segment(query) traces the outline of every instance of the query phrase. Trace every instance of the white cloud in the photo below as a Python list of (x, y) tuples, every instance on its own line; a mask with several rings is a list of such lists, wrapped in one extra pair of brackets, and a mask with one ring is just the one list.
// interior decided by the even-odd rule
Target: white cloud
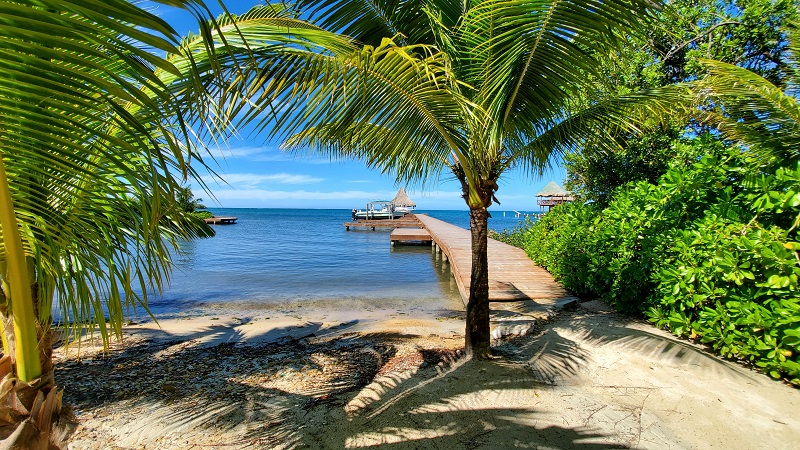
[[(323, 181), (325, 179), (302, 174), (279, 173), (273, 174), (234, 173), (226, 173), (220, 176), (223, 181), (217, 184), (226, 183), (231, 186), (245, 190), (255, 188), (262, 184), (274, 183), (279, 184), (311, 184)], [(210, 175), (202, 178), (208, 183), (216, 182), (219, 180), (213, 179)]]
[(246, 147), (226, 148), (209, 148), (208, 151), (215, 159), (236, 159), (240, 158), (251, 159), (256, 156), (270, 151), (270, 147), (262, 147), (244, 146)]
[(209, 148), (208, 151), (214, 158), (221, 161), (224, 160), (240, 159), (258, 162), (295, 162), (309, 164), (323, 164), (342, 163), (340, 159), (315, 156), (310, 153), (287, 153), (281, 150), (277, 146), (271, 145), (261, 147), (249, 146), (229, 148)]
[(294, 161), (293, 158), (285, 154), (275, 151), (277, 152), (273, 152), (258, 154), (253, 156), (247, 159), (259, 162), (290, 162)]
[(278, 173), (280, 174), (263, 175), (264, 181), (282, 184), (309, 184), (324, 181), (324, 178), (313, 177), (308, 175), (298, 174)]
[(343, 191), (325, 192), (300, 190), (294, 191), (276, 190), (254, 189), (227, 189), (214, 191), (216, 198), (220, 200), (254, 200), (258, 201), (279, 200), (320, 200), (324, 201), (335, 200), (357, 200), (360, 202), (370, 198), (385, 197), (393, 197), (395, 193), (379, 192), (353, 191)]
[[(354, 190), (334, 191), (327, 192), (319, 190), (276, 190), (253, 187), (242, 187), (234, 185), (231, 189), (213, 189), (216, 202), (221, 206), (232, 207), (279, 207), (302, 208), (342, 208), (363, 207), (367, 201), (378, 199), (389, 200), (395, 196), (397, 191), (393, 189), (377, 191)], [(460, 193), (456, 191), (434, 191), (423, 193), (409, 193), (410, 197), (417, 203), (419, 209), (462, 209), (466, 207)]]

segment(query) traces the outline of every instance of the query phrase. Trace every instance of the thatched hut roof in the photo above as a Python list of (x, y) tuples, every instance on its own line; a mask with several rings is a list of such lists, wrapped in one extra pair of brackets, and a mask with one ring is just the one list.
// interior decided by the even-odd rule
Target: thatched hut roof
[(416, 207), (416, 205), (407, 195), (403, 187), (401, 187), (398, 191), (397, 195), (395, 197), (392, 201), (395, 206)]
[(568, 197), (572, 195), (571, 193), (560, 186), (553, 181), (550, 181), (546, 186), (535, 195), (538, 197)]

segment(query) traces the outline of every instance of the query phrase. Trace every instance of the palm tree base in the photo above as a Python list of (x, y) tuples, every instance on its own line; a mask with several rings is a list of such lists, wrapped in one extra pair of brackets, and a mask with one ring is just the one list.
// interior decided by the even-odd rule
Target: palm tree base
[(482, 348), (478, 349), (472, 348), (470, 353), (472, 358), (475, 360), (490, 360), (494, 359), (490, 349), (486, 348)]
[(63, 390), (59, 390), (53, 383), (52, 371), (30, 383), (24, 382), (16, 377), (11, 369), (11, 364), (7, 363), (9, 356), (4, 356), (0, 361), (0, 368), (2, 379), (0, 383), (0, 440), (0, 450), (40, 450), (57, 449), (63, 447), (57, 442), (53, 442), (53, 430), (59, 419), (62, 405)]

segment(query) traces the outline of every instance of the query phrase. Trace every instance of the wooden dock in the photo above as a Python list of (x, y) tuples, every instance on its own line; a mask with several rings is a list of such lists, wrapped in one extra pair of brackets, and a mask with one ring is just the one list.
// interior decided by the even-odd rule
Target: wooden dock
[(390, 241), (393, 246), (396, 243), (421, 243), (430, 244), (432, 239), (430, 234), (425, 228), (395, 228), (390, 235)]
[[(574, 301), (574, 297), (561, 287), (548, 272), (534, 263), (523, 250), (489, 238), (488, 247), (489, 275), (489, 297), (491, 302), (503, 302), (525, 300), (533, 300), (537, 305), (550, 306), (562, 305)], [(448, 263), (465, 305), (469, 294), (472, 256), (470, 231), (420, 213), (417, 218), (429, 233), (434, 244), (435, 250)]]
[(235, 224), (238, 219), (237, 217), (232, 217), (215, 217), (203, 219), (205, 223), (210, 224), (221, 224), (225, 225), (230, 224)]
[(397, 219), (370, 220), (360, 219), (356, 221), (347, 222), (343, 223), (347, 231), (352, 228), (371, 229), (371, 230), (382, 229), (413, 228), (419, 229), (424, 227), (414, 214), (409, 214)]

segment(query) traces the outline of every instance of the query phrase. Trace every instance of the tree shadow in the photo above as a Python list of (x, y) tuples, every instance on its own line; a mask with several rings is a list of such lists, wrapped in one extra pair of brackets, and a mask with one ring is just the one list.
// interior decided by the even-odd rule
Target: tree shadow
[[(284, 337), (256, 346), (245, 346), (228, 343), (213, 345), (196, 345), (196, 341), (210, 342), (205, 338), (235, 337), (235, 332), (225, 326), (213, 326), (181, 336), (175, 340), (165, 340), (163, 331), (153, 330), (154, 341), (148, 339), (105, 356), (63, 361), (56, 364), (56, 381), (65, 391), (64, 403), (71, 405), (78, 414), (104, 414), (107, 406), (130, 410), (133, 417), (145, 410), (149, 413), (130, 418), (126, 438), (133, 442), (138, 438), (146, 439), (156, 433), (166, 434), (183, 429), (211, 429), (221, 432), (237, 429), (237, 435), (256, 424), (264, 432), (247, 437), (253, 442), (268, 438), (290, 442), (297, 429), (285, 416), (307, 401), (355, 389), (370, 382), (384, 361), (393, 355), (394, 348), (375, 342), (350, 338), (311, 342), (315, 333), (341, 331), (358, 322), (352, 322), (324, 329), (314, 322), (302, 328), (290, 327), (269, 331)], [(304, 336), (303, 340), (293, 337), (299, 330)], [(309, 377), (309, 373), (315, 373), (317, 382)]]
[(615, 437), (587, 427), (558, 426), (551, 423), (558, 419), (553, 411), (538, 410), (535, 391), (549, 388), (537, 380), (526, 367), (509, 360), (477, 361), (455, 355), (417, 373), (396, 373), (380, 377), (357, 393), (343, 408), (323, 410), (318, 415), (335, 424), (337, 432), (320, 431), (301, 434), (299, 443), (310, 448), (389, 448), (396, 449), (495, 448), (628, 448)]
[(724, 379), (748, 379), (753, 375), (711, 353), (707, 348), (681, 339), (669, 333), (655, 328), (645, 321), (618, 313), (600, 301), (594, 301), (571, 308), (548, 323), (546, 331), (534, 339), (507, 340), (496, 347), (498, 351), (530, 366), (541, 382), (555, 384), (576, 375), (583, 366), (592, 361), (592, 352), (594, 348), (613, 346), (623, 352), (634, 354), (639, 358), (674, 366), (698, 366)]
[[(539, 395), (558, 396), (560, 387), (582, 377), (584, 368), (593, 363), (592, 347), (613, 345), (656, 360), (687, 364), (718, 359), (691, 345), (647, 329), (640, 322), (609, 313), (588, 313), (581, 308), (554, 318), (543, 333), (497, 340), (498, 360), (474, 362), (451, 348), (437, 347), (441, 340), (428, 345), (402, 332), (363, 334), (348, 333), (346, 329), (357, 321), (337, 327), (324, 327), (311, 322), (301, 329), (304, 338), (293, 337), (297, 326), (274, 331), (285, 336), (253, 347), (226, 343), (210, 347), (194, 345), (206, 335), (229, 336), (230, 331), (213, 326), (170, 342), (142, 342), (101, 359), (61, 362), (56, 368), (57, 381), (66, 388), (65, 400), (83, 415), (109, 419), (110, 426), (124, 426), (126, 435), (117, 435), (120, 447), (149, 444), (166, 436), (176, 441), (157, 448), (187, 448), (189, 441), (232, 448), (542, 448), (625, 448), (625, 444), (636, 445), (614, 427), (599, 429), (588, 426), (592, 413), (581, 423), (561, 421), (560, 410), (541, 405)], [(125, 409), (130, 416), (123, 421), (108, 411)]]
[[(514, 282), (495, 280), (491, 280), (489, 286), (492, 305), (499, 305), (510, 304), (512, 308), (522, 312), (532, 313), (551, 312), (577, 300), (574, 296), (570, 295), (558, 284), (539, 283), (535, 288), (528, 285), (521, 290)], [(505, 305), (500, 308), (506, 309)]]
[[(72, 405), (80, 417), (108, 418), (108, 423), (125, 430), (124, 435), (115, 435), (120, 447), (139, 445), (172, 436), (177, 440), (162, 448), (182, 448), (181, 439), (211, 445), (224, 443), (226, 448), (325, 448), (380, 447), (405, 448), (477, 448), (487, 443), (521, 447), (531, 446), (608, 448), (618, 444), (600, 433), (586, 429), (536, 425), (538, 413), (529, 402), (502, 408), (484, 408), (479, 403), (460, 405), (460, 399), (492, 392), (513, 396), (516, 391), (542, 385), (527, 368), (515, 363), (469, 361), (458, 351), (419, 347), (414, 355), (398, 356), (396, 347), (412, 338), (400, 332), (359, 335), (338, 334), (338, 338), (286, 338), (255, 346), (242, 346), (229, 343), (209, 347), (192, 345), (205, 334), (224, 335), (230, 332), (213, 326), (170, 342), (142, 342), (102, 358), (62, 362), (56, 366), (57, 381), (66, 389), (65, 402)], [(334, 331), (312, 324), (304, 331), (318, 335)], [(126, 410), (126, 419), (115, 417), (112, 411)], [(329, 427), (311, 426), (315, 423), (328, 423)], [(411, 358), (411, 367), (402, 363)]]

